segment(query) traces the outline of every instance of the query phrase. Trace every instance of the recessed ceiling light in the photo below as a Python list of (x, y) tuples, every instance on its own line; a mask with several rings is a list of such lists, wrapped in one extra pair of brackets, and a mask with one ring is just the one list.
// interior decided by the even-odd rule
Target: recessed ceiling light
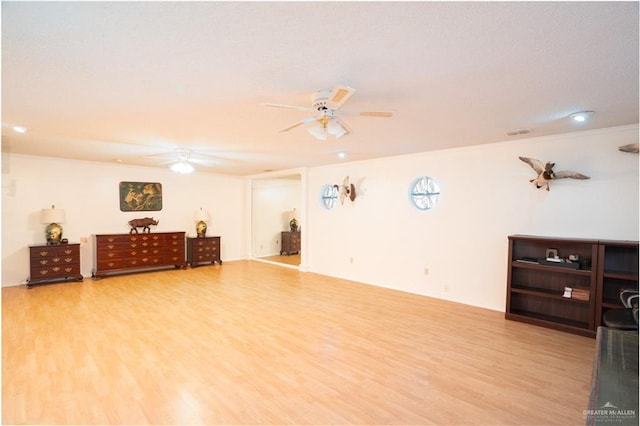
[(347, 156), (348, 155), (344, 152), (338, 152), (337, 154), (338, 158), (343, 159), (345, 159)]
[(25, 133), (27, 128), (19, 126), (15, 126), (14, 125), (13, 130), (19, 133)]
[(570, 118), (579, 123), (586, 122), (589, 118), (594, 112), (595, 111), (580, 111), (582, 112), (577, 112), (570, 115)]

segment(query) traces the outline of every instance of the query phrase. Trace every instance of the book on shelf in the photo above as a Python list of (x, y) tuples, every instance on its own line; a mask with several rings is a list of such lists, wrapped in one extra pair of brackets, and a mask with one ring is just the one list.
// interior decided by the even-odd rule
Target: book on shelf
[(517, 259), (516, 260), (517, 262), (533, 264), (539, 264), (539, 263), (538, 259), (530, 257), (525, 257)]
[(574, 288), (572, 292), (572, 298), (583, 301), (588, 301), (590, 297), (590, 291), (587, 289)]

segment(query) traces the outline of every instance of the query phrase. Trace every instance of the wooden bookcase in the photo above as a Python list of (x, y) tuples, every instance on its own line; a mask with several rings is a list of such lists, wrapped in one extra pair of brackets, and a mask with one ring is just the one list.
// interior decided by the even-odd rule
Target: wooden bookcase
[(619, 297), (620, 290), (625, 289), (633, 289), (638, 290), (638, 266), (639, 257), (638, 242), (630, 241), (623, 241), (601, 240), (599, 243), (599, 260), (597, 271), (597, 293), (599, 296), (596, 308), (596, 327), (602, 325), (602, 316), (605, 311), (609, 309), (622, 308), (623, 306)]
[[(595, 336), (596, 274), (598, 255), (598, 240), (572, 239), (513, 235), (509, 237), (509, 258), (506, 318), (588, 336)], [(577, 255), (582, 263), (568, 264), (554, 264), (545, 262), (547, 249), (556, 249), (560, 257), (566, 257), (570, 255)], [(566, 287), (579, 289), (589, 294), (588, 300), (563, 297)], [(537, 261), (541, 263), (531, 263)]]
[[(622, 307), (617, 294), (623, 288), (638, 288), (638, 242), (544, 237), (521, 235), (508, 236), (509, 244), (507, 285), (507, 300), (505, 318), (587, 336), (595, 337), (598, 326), (602, 325), (602, 313), (608, 309)], [(572, 262), (556, 263), (546, 261), (547, 249), (556, 249), (560, 258), (567, 258), (571, 255), (577, 256), (580, 260)], [(565, 287), (573, 289), (572, 297), (565, 297)]]

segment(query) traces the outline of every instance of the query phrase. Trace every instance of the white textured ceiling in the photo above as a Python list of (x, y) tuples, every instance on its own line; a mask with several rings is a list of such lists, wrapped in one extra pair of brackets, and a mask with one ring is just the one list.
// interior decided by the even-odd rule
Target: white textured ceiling
[[(638, 2), (101, 2), (2, 2), (2, 146), (8, 152), (163, 167), (164, 156), (184, 147), (215, 161), (198, 170), (241, 175), (339, 162), (335, 153), (345, 151), (349, 161), (636, 123), (639, 115), (638, 66)], [(352, 133), (339, 139), (315, 140), (302, 126), (281, 134), (279, 130), (310, 115), (306, 111), (264, 107), (265, 102), (310, 106), (310, 95), (316, 90), (332, 88), (340, 83), (357, 89), (342, 109)], [(580, 127), (566, 119), (571, 112), (594, 109), (592, 120)], [(394, 118), (366, 117), (348, 114), (364, 110), (393, 111)], [(508, 137), (505, 132), (524, 128), (533, 130), (529, 135)], [(29, 129), (23, 135), (10, 130), (15, 124)]]

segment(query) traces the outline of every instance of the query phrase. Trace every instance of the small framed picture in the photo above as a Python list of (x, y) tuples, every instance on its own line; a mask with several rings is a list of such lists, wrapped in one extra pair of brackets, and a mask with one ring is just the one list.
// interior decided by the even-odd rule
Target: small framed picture
[(553, 248), (548, 248), (550, 249), (546, 249), (546, 258), (558, 258), (558, 250)]

